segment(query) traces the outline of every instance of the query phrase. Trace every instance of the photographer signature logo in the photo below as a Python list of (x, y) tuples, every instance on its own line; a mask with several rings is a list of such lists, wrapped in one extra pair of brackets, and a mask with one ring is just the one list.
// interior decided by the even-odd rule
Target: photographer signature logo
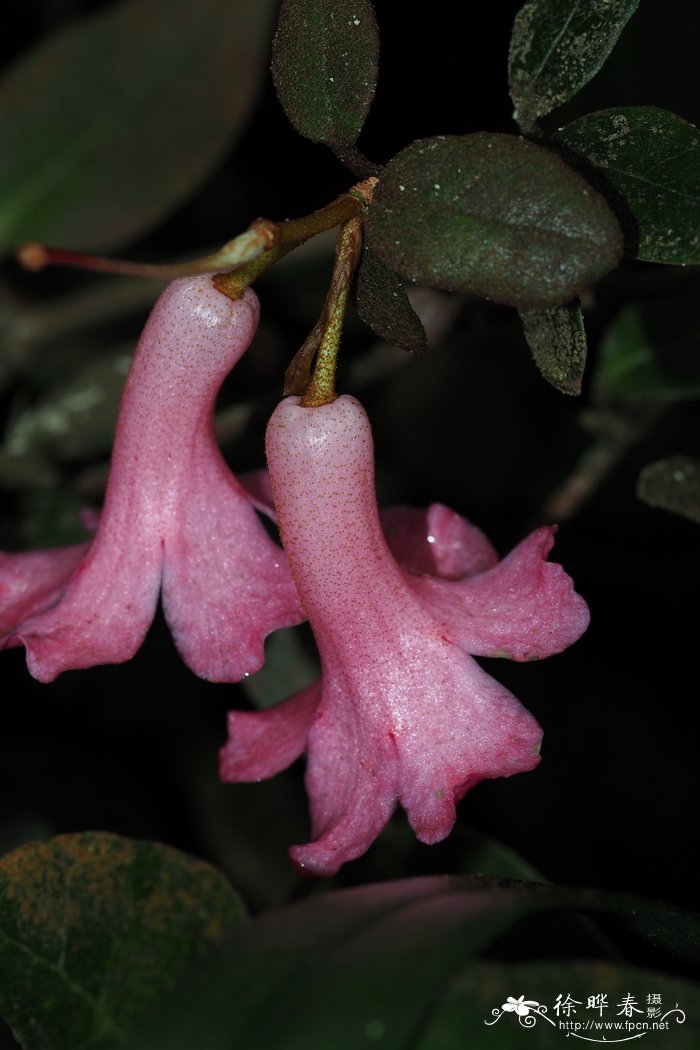
[(493, 1026), (506, 1015), (512, 1015), (523, 1028), (534, 1028), (541, 1019), (570, 1037), (593, 1043), (613, 1044), (639, 1040), (651, 1034), (670, 1031), (672, 1023), (683, 1024), (687, 1017), (677, 1002), (671, 1009), (664, 1009), (661, 994), (650, 992), (640, 1000), (630, 992), (615, 1004), (609, 1002), (607, 993), (597, 992), (587, 997), (586, 1001), (574, 999), (570, 993), (558, 995), (551, 1012), (547, 1005), (521, 995), (517, 998), (509, 995), (501, 1007), (492, 1009), (492, 1020), (485, 1020), (484, 1025)]

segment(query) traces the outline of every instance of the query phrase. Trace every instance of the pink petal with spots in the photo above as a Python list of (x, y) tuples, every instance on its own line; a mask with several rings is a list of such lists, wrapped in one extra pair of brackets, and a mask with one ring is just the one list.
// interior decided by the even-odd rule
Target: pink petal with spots
[(321, 698), (320, 682), (315, 682), (289, 699), (262, 712), (230, 711), (228, 718), (228, 743), (220, 750), (220, 776), (224, 782), (246, 782), (266, 779), (283, 770), (303, 754), (310, 726)]
[[(94, 538), (68, 580), (57, 585), (43, 606), (16, 618), (7, 634), (25, 645), (30, 673), (47, 682), (63, 670), (128, 660), (138, 648), (152, 620), (163, 581), (166, 614), (180, 649), (198, 674), (217, 680), (235, 680), (260, 665), (264, 635), (277, 627), (297, 622), (303, 617), (283, 554), (269, 539), (240, 486), (226, 468), (212, 435), (213, 402), (223, 379), (249, 345), (258, 323), (259, 306), (251, 290), (234, 303), (217, 291), (207, 277), (174, 281), (159, 299), (144, 330), (128, 376), (122, 400), (105, 503)], [(268, 586), (269, 605), (261, 597)]]
[(61, 549), (27, 552), (12, 554), (0, 552), (0, 649), (21, 643), (13, 633), (17, 624), (26, 618), (49, 608), (59, 600), (72, 575), (85, 556), (89, 542)]
[(543, 527), (532, 533), (495, 567), (470, 579), (454, 582), (424, 577), (410, 580), (410, 585), (438, 617), (444, 621), (448, 637), (474, 655), (503, 657), (519, 661), (539, 659), (559, 653), (576, 641), (587, 628), (590, 616), (586, 602), (575, 592), (572, 581), (560, 565), (545, 560), (554, 543), (554, 527)]
[(441, 504), (432, 504), (426, 509), (394, 505), (380, 511), (380, 519), (388, 546), (399, 564), (407, 571), (414, 574), (427, 574), (446, 579), (460, 579), (484, 572), (498, 564), (498, 554), (482, 531), (452, 510)]

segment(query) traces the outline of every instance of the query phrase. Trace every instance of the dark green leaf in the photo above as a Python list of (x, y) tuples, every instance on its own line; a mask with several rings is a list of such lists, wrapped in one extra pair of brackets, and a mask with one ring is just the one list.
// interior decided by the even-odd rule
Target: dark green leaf
[(460, 137), (440, 137), (416, 141), (391, 160), (376, 189), (366, 224), (367, 242), (389, 268), (408, 281), (479, 295), (528, 310), (565, 303), (616, 265), (621, 253), (621, 237), (617, 221), (602, 197), (591, 189), (588, 183), (549, 150), (513, 136), (479, 133)]
[[(560, 961), (506, 966), (493, 963), (473, 963), (445, 991), (425, 1032), (415, 1046), (417, 1050), (464, 1050), (479, 1033), (478, 1046), (484, 1050), (510, 1050), (532, 1046), (534, 1050), (561, 1050), (569, 1045), (568, 1036), (602, 1041), (598, 1045), (632, 1037), (632, 1045), (637, 1045), (642, 1035), (665, 1037), (674, 1050), (694, 1050), (700, 1037), (700, 993), (696, 985), (651, 971), (597, 961), (570, 963)], [(513, 1011), (503, 1011), (503, 1003), (520, 996), (539, 1005), (521, 1019)], [(632, 1013), (632, 1021), (648, 1028), (624, 1029), (623, 999), (634, 995), (637, 1013)], [(647, 995), (652, 993), (661, 996), (661, 1009), (653, 1018), (647, 1014)], [(559, 995), (563, 1001), (568, 995), (574, 1002), (572, 1015), (553, 1009)], [(604, 993), (606, 1003), (599, 1011), (588, 1004), (589, 997)], [(536, 1028), (536, 1034), (527, 1036), (519, 1028)], [(663, 1026), (661, 1030), (652, 1028), (655, 1021)]]
[(700, 523), (700, 462), (689, 457), (679, 455), (650, 464), (641, 472), (638, 483), (637, 493), (640, 498), (652, 506), (668, 510)]
[(509, 77), (511, 94), (515, 107), (514, 117), (524, 133), (530, 132), (538, 119), (574, 96), (599, 70), (612, 50), (625, 25), (638, 6), (639, 0), (531, 0), (521, 8), (514, 22), (509, 51)]
[(698, 316), (696, 296), (671, 298), (627, 307), (621, 311), (605, 333), (601, 343), (595, 381), (596, 393), (599, 400), (650, 401), (677, 401), (700, 397), (700, 320)]
[(584, 116), (561, 129), (554, 138), (585, 161), (593, 179), (597, 177), (621, 223), (627, 252), (642, 260), (661, 263), (700, 264), (700, 130), (675, 115), (652, 105), (604, 110)]
[[(685, 956), (697, 966), (700, 961), (700, 921), (697, 916), (637, 898), (483, 878), (442, 877), (382, 883), (354, 890), (319, 894), (298, 904), (253, 920), (188, 981), (188, 999), (168, 1002), (133, 1050), (227, 1050), (234, 1047), (259, 1050), (358, 1050), (377, 1041), (386, 1050), (405, 1050), (432, 1045), (421, 1041), (434, 1016), (440, 1017), (440, 1000), (480, 954), (508, 935), (508, 959), (517, 950), (531, 961), (534, 949), (531, 933), (553, 911), (555, 929), (561, 927), (563, 912), (607, 913), (630, 932), (637, 933), (661, 947), (675, 952), (674, 966)], [(477, 1030), (447, 1030), (448, 1046), (489, 1045), (486, 1039), (473, 1042), (485, 1019), (482, 1015)], [(519, 922), (534, 917), (527, 937), (518, 936)], [(529, 994), (529, 987), (509, 989), (509, 995)]]
[(49, 38), (12, 68), (0, 86), (0, 245), (12, 247), (25, 240), (37, 240), (72, 247), (90, 248), (120, 245), (157, 223), (192, 192), (225, 153), (247, 116), (257, 91), (272, 0), (198, 0), (197, 4), (168, 0), (129, 0), (80, 21)]
[(160, 844), (126, 840), (112, 834), (88, 833), (62, 836), (26, 846), (0, 860), (0, 1008), (25, 1050), (68, 1050), (125, 1045), (142, 1015), (204, 950), (217, 942), (244, 918), (241, 904), (224, 878), (210, 866)]
[(395, 273), (383, 264), (375, 253), (365, 245), (357, 278), (357, 308), (361, 317), (379, 337), (407, 351), (420, 352), (426, 350), (426, 335), (422, 324), (412, 307), (402, 283)]
[(581, 393), (581, 384), (586, 360), (587, 344), (582, 312), (578, 304), (574, 302), (562, 306), (536, 310), (525, 310), (520, 313), (525, 337), (536, 363), (542, 374), (550, 383), (563, 393), (577, 395)]
[(277, 31), (273, 43), (272, 73), (278, 97), (288, 117), (299, 133), (315, 142), (325, 143), (343, 156), (358, 138), (374, 96), (377, 78), (379, 39), (375, 16), (371, 0), (283, 0)]

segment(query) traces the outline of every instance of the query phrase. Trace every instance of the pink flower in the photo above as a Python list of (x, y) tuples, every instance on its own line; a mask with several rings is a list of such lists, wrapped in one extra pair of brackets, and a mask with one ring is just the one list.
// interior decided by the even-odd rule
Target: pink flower
[(501, 562), (482, 533), (443, 506), (432, 506), (427, 513), (400, 508), (387, 514), (387, 531), (401, 566), (382, 533), (374, 491), (372, 436), (368, 420), (357, 400), (344, 396), (321, 408), (302, 408), (295, 397), (285, 400), (272, 415), (267, 434), (268, 465), (283, 540), (297, 588), (315, 634), (322, 662), (322, 679), (276, 707), (260, 713), (230, 712), (228, 741), (221, 754), (222, 779), (247, 782), (272, 776), (307, 751), (307, 781), (314, 842), (290, 850), (293, 861), (313, 874), (330, 875), (368, 849), (400, 801), (420, 841), (433, 844), (447, 836), (455, 822), (455, 803), (479, 781), (530, 770), (538, 764), (541, 729), (514, 696), (483, 670), (469, 654), (507, 655), (517, 660), (543, 657), (563, 650), (580, 636), (588, 624), (588, 610), (560, 566), (544, 561), (553, 541), (551, 528), (538, 529)]
[(260, 305), (250, 289), (235, 303), (217, 291), (207, 277), (174, 281), (159, 299), (144, 330), (129, 373), (121, 406), (104, 506), (93, 541), (65, 549), (0, 555), (0, 647), (24, 644), (30, 672), (40, 681), (50, 681), (63, 670), (125, 661), (135, 653), (151, 623), (161, 591), (165, 615), (184, 660), (201, 677), (232, 682), (258, 669), (263, 661), (263, 639), (271, 631), (304, 618), (283, 553), (267, 535), (251, 499), (227, 467), (214, 440), (212, 421), (214, 402), (221, 382), (249, 345), (257, 327)]

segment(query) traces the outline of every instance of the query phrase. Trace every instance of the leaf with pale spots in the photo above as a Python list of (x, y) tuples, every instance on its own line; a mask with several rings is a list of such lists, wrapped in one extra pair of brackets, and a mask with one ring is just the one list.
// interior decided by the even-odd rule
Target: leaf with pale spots
[(621, 224), (628, 253), (643, 261), (683, 265), (700, 265), (700, 130), (674, 114), (654, 106), (635, 106), (603, 110), (583, 117), (565, 126), (554, 137), (581, 163), (587, 177), (605, 193)]
[(563, 393), (577, 395), (581, 393), (581, 384), (586, 361), (587, 345), (583, 317), (578, 301), (563, 305), (537, 310), (524, 310), (520, 312), (525, 338), (532, 352), (535, 361), (544, 378)]
[(511, 94), (515, 107), (514, 117), (525, 134), (531, 132), (539, 118), (573, 97), (600, 69), (608, 57), (627, 22), (638, 7), (639, 0), (529, 0), (519, 11), (514, 22), (509, 49), (509, 78)]
[(209, 865), (158, 843), (132, 841), (112, 834), (89, 832), (62, 836), (24, 846), (0, 860), (0, 1010), (25, 1050), (77, 1050), (128, 1045), (143, 1015), (203, 951), (221, 941), (244, 917), (242, 904), (224, 877)]
[(527, 310), (565, 304), (615, 266), (622, 250), (619, 226), (607, 203), (584, 179), (551, 151), (513, 136), (479, 133), (463, 136), (438, 137), (416, 141), (392, 159), (377, 186), (366, 224), (367, 243), (380, 259), (403, 279), (424, 285), (475, 294)]
[(299, 133), (313, 141), (327, 144), (343, 158), (351, 154), (366, 118), (375, 93), (378, 69), (379, 39), (375, 15), (371, 0), (283, 0), (272, 50), (272, 74), (277, 95), (289, 119)]

